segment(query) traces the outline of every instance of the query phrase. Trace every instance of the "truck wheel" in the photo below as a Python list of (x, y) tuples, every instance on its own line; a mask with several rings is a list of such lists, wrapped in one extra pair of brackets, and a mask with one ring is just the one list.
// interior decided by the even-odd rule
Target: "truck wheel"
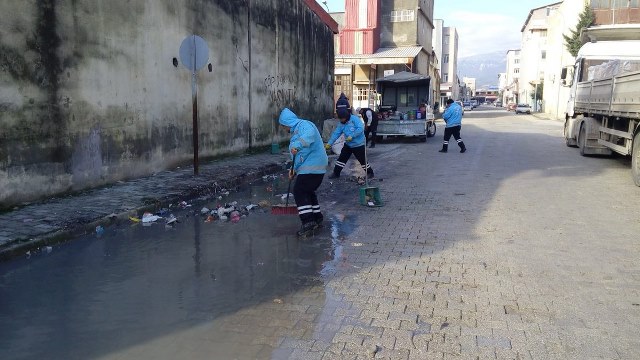
[(578, 143), (579, 151), (581, 156), (586, 156), (585, 150), (586, 146), (586, 128), (585, 130), (586, 125), (582, 124), (580, 128), (580, 129), (577, 142)]
[(636, 186), (640, 186), (640, 131), (634, 137), (633, 143), (632, 154), (632, 163), (631, 161), (633, 179)]
[(427, 127), (427, 137), (434, 137), (436, 133), (437, 129), (435, 123), (433, 121), (429, 123)]

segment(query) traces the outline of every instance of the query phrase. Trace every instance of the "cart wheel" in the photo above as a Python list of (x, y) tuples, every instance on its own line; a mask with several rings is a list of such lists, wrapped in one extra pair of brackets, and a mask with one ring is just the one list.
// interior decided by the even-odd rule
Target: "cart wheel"
[(436, 122), (430, 122), (428, 126), (427, 127), (427, 137), (434, 137), (436, 133), (437, 129), (435, 123)]

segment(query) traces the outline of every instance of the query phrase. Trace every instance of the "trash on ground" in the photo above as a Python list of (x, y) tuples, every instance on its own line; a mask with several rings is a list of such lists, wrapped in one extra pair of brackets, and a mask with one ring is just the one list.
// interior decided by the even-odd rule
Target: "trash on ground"
[(166, 224), (169, 225), (177, 222), (177, 217), (176, 217), (172, 214), (170, 214), (166, 221)]
[(260, 206), (255, 204), (252, 204), (248, 205), (245, 207), (247, 211), (250, 211), (254, 209), (255, 208), (256, 208)]
[(202, 215), (209, 213), (210, 211), (211, 210), (206, 207), (203, 207), (201, 210), (201, 214), (204, 214)]
[(141, 220), (139, 218), (130, 216), (129, 219), (130, 220), (135, 223), (139, 223)]
[(45, 252), (47, 253), (51, 253), (52, 251), (52, 247), (50, 246), (46, 246), (44, 249)]
[(208, 215), (205, 221), (205, 223), (209, 223), (215, 221), (215, 217), (212, 215)]
[(236, 223), (240, 221), (240, 213), (237, 211), (233, 211), (230, 216), (230, 220), (232, 223)]
[(103, 234), (104, 232), (104, 228), (102, 226), (98, 225), (95, 229), (96, 233), (98, 236)]
[(151, 223), (156, 221), (160, 219), (162, 219), (162, 217), (155, 215), (152, 214), (148, 212), (146, 212), (143, 214), (142, 221), (144, 223)]
[(263, 200), (259, 202), (258, 205), (263, 208), (267, 208), (271, 206), (270, 202), (266, 200)]
[(282, 304), (285, 302), (281, 299), (277, 298), (273, 300), (274, 303), (278, 304)]
[(224, 215), (223, 215), (218, 218), (222, 221), (224, 221), (228, 220), (228, 217)]

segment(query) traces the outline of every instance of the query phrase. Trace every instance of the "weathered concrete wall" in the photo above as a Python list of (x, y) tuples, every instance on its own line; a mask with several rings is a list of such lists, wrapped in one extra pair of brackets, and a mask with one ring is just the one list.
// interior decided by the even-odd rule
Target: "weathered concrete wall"
[[(173, 58), (179, 58), (179, 46), (185, 37), (195, 33), (207, 41), (213, 70), (198, 71), (199, 152), (202, 159), (271, 143), (278, 114), (283, 106), (289, 106), (302, 117), (319, 122), (332, 114), (333, 34), (301, 0), (189, 0), (182, 2), (163, 0), (26, 0), (0, 2), (0, 207), (72, 190), (77, 190), (152, 173), (193, 161), (191, 74), (182, 64), (174, 67)], [(288, 135), (276, 132), (276, 140), (283, 140)]]

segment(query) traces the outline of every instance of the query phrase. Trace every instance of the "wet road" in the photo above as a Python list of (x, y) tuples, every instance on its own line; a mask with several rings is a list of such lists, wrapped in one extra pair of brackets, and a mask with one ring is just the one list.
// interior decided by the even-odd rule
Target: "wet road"
[[(583, 158), (561, 141), (562, 124), (490, 108), (481, 108), (465, 113), (462, 136), (470, 151), (460, 155), (453, 144), (447, 154), (438, 153), (443, 127), (426, 144), (410, 140), (386, 140), (369, 153), (386, 206), (378, 208), (359, 207), (357, 185), (347, 179), (323, 183), (320, 199), (328, 220), (311, 242), (299, 242), (292, 235), (299, 226), (297, 216), (275, 216), (255, 210), (237, 223), (205, 222), (198, 209), (217, 205), (214, 199), (174, 213), (181, 219), (175, 227), (134, 225), (110, 228), (101, 236), (93, 234), (26, 258), (0, 264), (0, 359), (353, 359), (377, 357), (403, 359), (491, 358), (506, 359), (626, 359), (639, 357), (640, 312), (639, 223), (636, 217), (640, 196), (631, 182), (626, 159)], [(268, 196), (266, 182), (221, 200), (253, 204)]]

